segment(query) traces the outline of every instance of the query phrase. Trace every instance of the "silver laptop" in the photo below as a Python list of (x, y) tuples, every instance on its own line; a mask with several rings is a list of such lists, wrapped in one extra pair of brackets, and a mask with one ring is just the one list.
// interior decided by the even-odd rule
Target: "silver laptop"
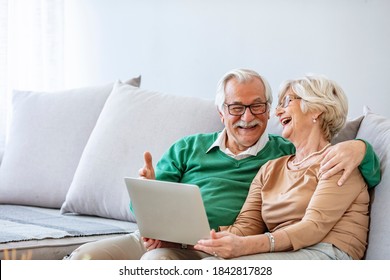
[(133, 209), (141, 235), (145, 237), (161, 240), (191, 245), (195, 245), (199, 239), (209, 238), (210, 228), (200, 192), (199, 187), (195, 185), (186, 184), (136, 178), (125, 178), (127, 188), (131, 201)]

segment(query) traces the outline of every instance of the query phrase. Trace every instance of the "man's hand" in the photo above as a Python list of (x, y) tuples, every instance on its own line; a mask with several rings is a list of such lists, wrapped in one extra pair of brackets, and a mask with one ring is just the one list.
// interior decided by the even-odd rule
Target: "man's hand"
[(144, 245), (144, 246), (148, 252), (149, 251), (153, 249), (160, 248), (162, 247), (162, 241), (156, 239), (146, 238), (142, 237)]
[(151, 156), (150, 152), (145, 152), (144, 155), (144, 159), (145, 165), (140, 169), (139, 170), (139, 176), (146, 179), (155, 179), (155, 174), (152, 162), (152, 154)]
[(358, 167), (362, 161), (365, 155), (366, 149), (365, 142), (358, 140), (352, 140), (343, 142), (337, 144), (327, 150), (321, 163), (320, 172), (323, 172), (322, 178), (326, 179), (334, 175), (343, 170), (344, 171), (341, 177), (338, 182), (339, 186), (343, 185), (354, 169)]
[(148, 251), (159, 248), (180, 248), (181, 246), (180, 244), (176, 243), (168, 242), (155, 239), (148, 238), (142, 237), (145, 249)]

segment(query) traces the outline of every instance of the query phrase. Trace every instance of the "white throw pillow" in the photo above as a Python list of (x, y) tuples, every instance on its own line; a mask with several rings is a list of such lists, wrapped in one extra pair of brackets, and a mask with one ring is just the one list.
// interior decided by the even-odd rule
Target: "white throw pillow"
[[(6, 143), (3, 159), (0, 168), (0, 203), (29, 205), (53, 208), (60, 208), (64, 201), (80, 159), (81, 155), (103, 107), (113, 87), (113, 82), (107, 85), (52, 92), (13, 91), (12, 121)], [(131, 81), (135, 85), (139, 85), (139, 77)]]
[(138, 171), (143, 165), (143, 154), (146, 150), (151, 152), (155, 163), (174, 141), (189, 134), (218, 131), (223, 128), (212, 100), (171, 95), (139, 89), (117, 82), (104, 107), (97, 123), (86, 146), (65, 201), (61, 209), (62, 213), (75, 213), (100, 216), (122, 220), (136, 221), (129, 210), (129, 200), (124, 181), (124, 176), (138, 176)]

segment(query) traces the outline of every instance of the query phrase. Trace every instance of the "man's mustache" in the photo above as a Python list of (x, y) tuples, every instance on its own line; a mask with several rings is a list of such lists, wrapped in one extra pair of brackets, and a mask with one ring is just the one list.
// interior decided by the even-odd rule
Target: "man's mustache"
[(246, 122), (242, 120), (237, 121), (233, 126), (235, 128), (239, 127), (246, 128), (254, 127), (255, 126), (261, 124), (261, 121), (257, 119), (253, 120), (249, 122)]

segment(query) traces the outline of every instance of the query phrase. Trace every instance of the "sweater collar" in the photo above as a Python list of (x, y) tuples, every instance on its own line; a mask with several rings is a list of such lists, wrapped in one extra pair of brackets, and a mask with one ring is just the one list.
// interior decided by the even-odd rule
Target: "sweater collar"
[(207, 153), (211, 150), (216, 147), (219, 147), (220, 150), (227, 155), (237, 160), (243, 159), (252, 156), (256, 156), (264, 147), (268, 141), (269, 139), (267, 131), (265, 131), (257, 142), (246, 150), (236, 155), (231, 152), (225, 145), (226, 142), (227, 132), (225, 127), (219, 134), (217, 138), (214, 142), (209, 148), (206, 153)]

